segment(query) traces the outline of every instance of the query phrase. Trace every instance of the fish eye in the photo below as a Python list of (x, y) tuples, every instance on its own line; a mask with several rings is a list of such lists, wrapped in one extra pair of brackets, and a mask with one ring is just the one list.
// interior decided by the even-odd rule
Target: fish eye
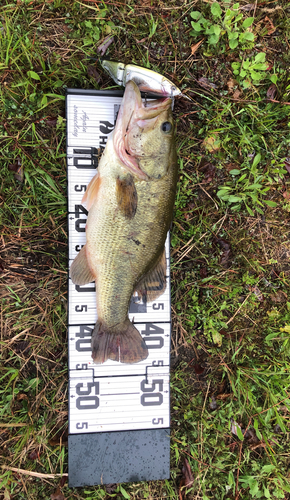
[(165, 133), (169, 133), (170, 132), (172, 128), (172, 124), (170, 122), (166, 121), (167, 122), (163, 122), (161, 126), (161, 130)]

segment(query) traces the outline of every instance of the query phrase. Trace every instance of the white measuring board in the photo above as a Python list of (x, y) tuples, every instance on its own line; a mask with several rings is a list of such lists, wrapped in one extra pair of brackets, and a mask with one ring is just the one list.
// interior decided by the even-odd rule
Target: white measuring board
[[(165, 291), (155, 302), (147, 303), (133, 294), (129, 309), (129, 316), (142, 336), (148, 348), (149, 354), (147, 359), (135, 364), (127, 364), (108, 360), (102, 364), (95, 364), (91, 357), (91, 335), (97, 319), (95, 282), (82, 286), (74, 285), (69, 277), (68, 323), (69, 367), (69, 486), (80, 486), (142, 480), (164, 479), (169, 477), (169, 428), (170, 424), (169, 407), (170, 331), (170, 313), (169, 236), (166, 241), (167, 277), (167, 286)], [(105, 147), (108, 135), (113, 130), (122, 98), (122, 91), (91, 91), (68, 89), (66, 98), (67, 120), (68, 229), (69, 233), (69, 267), (86, 241), (85, 229), (88, 210), (82, 204), (82, 198), (90, 181), (96, 172), (101, 152)], [(100, 453), (103, 445), (106, 450), (105, 454)]]

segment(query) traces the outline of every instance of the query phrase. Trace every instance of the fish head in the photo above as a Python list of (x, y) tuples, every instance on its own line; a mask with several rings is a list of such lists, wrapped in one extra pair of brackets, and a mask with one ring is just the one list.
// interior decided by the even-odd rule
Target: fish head
[(132, 81), (127, 83), (122, 103), (120, 108), (114, 133), (113, 141), (116, 152), (125, 167), (132, 174), (141, 179), (153, 178), (157, 179), (166, 175), (170, 161), (170, 157), (173, 153), (174, 149), (174, 137), (175, 133), (171, 107), (171, 98), (166, 97), (144, 103), (142, 101), (140, 92), (138, 86)]

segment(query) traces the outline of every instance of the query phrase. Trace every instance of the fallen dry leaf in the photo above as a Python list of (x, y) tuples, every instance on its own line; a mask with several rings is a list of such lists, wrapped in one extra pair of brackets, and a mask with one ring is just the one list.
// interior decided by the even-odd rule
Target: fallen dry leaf
[(89, 65), (87, 68), (88, 75), (96, 80), (98, 84), (100, 81), (101, 77), (99, 73), (95, 67), (94, 65)]
[(240, 7), (240, 10), (244, 11), (249, 12), (254, 9), (255, 9), (255, 5), (257, 4), (254, 3), (248, 3), (250, 4), (246, 4), (245, 6)]
[(197, 50), (204, 40), (204, 38), (198, 42), (194, 45), (191, 46), (191, 55), (195, 55), (194, 54)]
[(220, 141), (217, 134), (216, 134), (213, 136), (205, 138), (202, 144), (209, 152), (213, 152), (218, 150), (220, 147)]
[(217, 87), (214, 83), (210, 82), (207, 78), (203, 77), (202, 77), (198, 79), (198, 81), (199, 85), (206, 89), (216, 89)]
[(195, 364), (194, 366), (194, 370), (197, 375), (199, 375), (203, 373), (205, 369), (204, 367), (203, 367), (199, 364)]
[(240, 96), (242, 92), (238, 89), (236, 89), (233, 94), (233, 99), (239, 99)]
[(228, 397), (232, 397), (233, 394), (231, 393), (223, 393), (225, 394), (220, 394), (216, 396), (216, 399), (221, 400), (227, 399)]
[(65, 498), (61, 491), (59, 487), (58, 487), (56, 491), (52, 494), (51, 493), (50, 499), (53, 500), (65, 500)]
[(233, 434), (237, 436), (239, 436), (237, 429), (238, 427), (242, 433), (242, 429), (240, 425), (231, 418), (231, 427), (230, 429)]
[(218, 245), (223, 251), (220, 258), (220, 264), (225, 267), (227, 267), (229, 265), (231, 256), (232, 254), (231, 250), (231, 246), (229, 242), (223, 238), (219, 238), (215, 237), (214, 240), (214, 244)]
[(204, 176), (203, 183), (208, 183), (212, 181), (215, 175), (216, 171), (216, 166), (210, 163), (207, 163), (201, 167), (200, 170), (200, 171), (204, 173)]
[(114, 39), (114, 36), (110, 35), (108, 36), (107, 36), (101, 44), (101, 45), (98, 46), (97, 51), (98, 52), (102, 55), (100, 56), (104, 56), (109, 46), (113, 43)]
[(49, 126), (55, 127), (57, 123), (58, 117), (51, 116), (47, 116), (45, 119), (45, 124)]
[(290, 192), (289, 191), (285, 191), (283, 194), (283, 198), (284, 197), (286, 201), (290, 201)]
[(262, 302), (264, 299), (264, 297), (261, 292), (257, 286), (253, 286), (255, 287), (252, 287), (252, 292), (254, 293), (258, 300)]
[(286, 158), (285, 161), (284, 167), (285, 165), (285, 167), (289, 174), (290, 172), (290, 158)]
[(271, 84), (267, 91), (267, 98), (272, 99), (274, 99), (277, 92), (277, 87), (274, 83), (272, 84)]
[(194, 482), (194, 478), (188, 461), (185, 457), (183, 464), (182, 471), (182, 477), (180, 482), (179, 497), (181, 499), (185, 498), (185, 493), (186, 495), (185, 488), (186, 488), (190, 487), (193, 483)]
[(212, 410), (216, 410), (218, 406), (215, 398), (213, 397), (211, 397), (211, 402), (209, 404), (209, 408)]
[(234, 86), (236, 85), (236, 81), (232, 78), (230, 78), (227, 82), (227, 84), (226, 82), (229, 91), (232, 91)]
[(15, 179), (19, 181), (19, 182), (23, 182), (24, 173), (23, 171), (23, 167), (19, 156), (18, 158), (17, 156), (16, 161), (14, 164), (9, 164), (8, 168), (10, 169), (8, 170), (15, 172), (14, 175)]
[(269, 35), (273, 34), (276, 30), (276, 29), (272, 21), (266, 16), (263, 21), (267, 30), (267, 34)]
[(31, 460), (36, 460), (40, 458), (40, 451), (38, 448), (36, 449), (29, 454), (28, 457)]
[(283, 303), (287, 301), (287, 295), (281, 290), (277, 290), (277, 292), (270, 295), (271, 301), (275, 303)]

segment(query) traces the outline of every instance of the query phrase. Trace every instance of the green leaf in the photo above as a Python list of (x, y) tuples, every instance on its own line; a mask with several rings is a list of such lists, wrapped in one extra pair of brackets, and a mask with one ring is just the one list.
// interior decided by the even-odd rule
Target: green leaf
[(241, 79), (242, 78), (244, 78), (246, 76), (247, 72), (246, 71), (242, 69), (240, 72)]
[(270, 79), (271, 82), (276, 85), (277, 83), (278, 78), (277, 74), (275, 74), (271, 76)]
[(255, 37), (255, 35), (253, 33), (249, 32), (245, 32), (240, 35), (240, 41), (244, 41), (245, 40), (249, 41), (253, 41)]
[(214, 34), (218, 36), (220, 35), (221, 29), (219, 25), (213, 25)]
[(235, 70), (238, 70), (240, 68), (241, 64), (242, 63), (237, 62), (233, 62), (232, 64), (232, 68)]
[(216, 344), (220, 347), (222, 344), (222, 336), (217, 330), (213, 330), (212, 333), (212, 338), (214, 343)]
[(240, 197), (232, 195), (230, 195), (228, 199), (229, 202), (232, 203), (243, 201), (244, 200)]
[(233, 40), (235, 39), (229, 41), (229, 46), (231, 49), (235, 49), (238, 45), (238, 40)]
[(246, 208), (248, 212), (251, 216), (254, 216), (254, 213), (248, 205), (246, 205)]
[(248, 59), (244, 61), (243, 64), (243, 68), (245, 69), (249, 69), (250, 65), (250, 60)]
[(230, 9), (229, 8), (226, 12), (225, 17), (225, 19), (228, 18), (230, 19), (235, 16), (235, 13)]
[(277, 203), (269, 200), (264, 200), (264, 203), (271, 207), (276, 207), (277, 205)]
[(201, 13), (198, 11), (192, 11), (190, 15), (191, 15), (192, 18), (196, 20), (200, 18), (199, 17), (201, 16)]
[(226, 201), (227, 201), (230, 195), (224, 191), (219, 191), (218, 190), (217, 195), (221, 200)]
[(242, 24), (243, 27), (246, 28), (250, 27), (253, 23), (254, 19), (254, 17), (249, 17), (247, 18), (246, 18)]
[(265, 497), (270, 499), (271, 497), (271, 495), (268, 488), (264, 487), (264, 495)]
[(131, 498), (131, 497), (121, 485), (119, 485), (120, 492), (121, 492), (123, 496), (126, 500), (130, 500)]
[(255, 479), (250, 487), (250, 492), (253, 497), (259, 492), (259, 484)]
[(222, 10), (218, 2), (216, 2), (211, 5), (211, 12), (213, 16), (217, 17), (221, 17), (222, 11)]
[(229, 40), (236, 39), (238, 38), (239, 34), (236, 32), (229, 32), (228, 35)]
[(215, 35), (211, 35), (208, 40), (209, 44), (212, 44), (213, 45), (217, 43), (219, 39), (219, 36)]
[(266, 473), (274, 471), (276, 468), (276, 466), (272, 464), (267, 464), (262, 467), (262, 472), (266, 472)]
[(38, 74), (36, 72), (32, 71), (28, 71), (27, 74), (30, 78), (37, 80), (40, 80), (40, 78)]
[(191, 24), (195, 31), (199, 32), (203, 30), (203, 28), (200, 23), (200, 21), (196, 22), (193, 22), (192, 20)]
[(240, 170), (236, 169), (234, 169), (229, 172), (231, 175), (239, 175), (240, 174)]
[(250, 87), (251, 85), (251, 84), (250, 80), (246, 79), (248, 80), (244, 80), (242, 83), (244, 89), (245, 87), (245, 89)]
[(244, 437), (240, 427), (237, 425), (236, 428), (238, 438), (243, 441), (244, 439)]
[(264, 79), (264, 75), (253, 70), (251, 70), (251, 78), (254, 80), (258, 81), (262, 79), (263, 77)]
[(265, 62), (266, 58), (266, 54), (263, 52), (259, 53), (255, 56), (255, 61), (256, 63), (261, 62)]
[(267, 71), (268, 65), (267, 63), (257, 63), (256, 65), (256, 62), (253, 66), (253, 69), (261, 70), (265, 71), (266, 69)]
[(253, 169), (258, 165), (261, 160), (261, 154), (259, 153), (257, 153), (254, 158), (252, 165), (252, 169)]
[(44, 95), (41, 100), (41, 102), (40, 106), (46, 106), (48, 101), (47, 100), (47, 95)]
[(235, 18), (234, 22), (236, 23), (240, 21), (242, 18), (243, 20), (243, 14), (240, 14)]
[(266, 336), (264, 340), (265, 340), (266, 343), (268, 343), (273, 339), (278, 337), (279, 335), (279, 333), (275, 332), (276, 333), (272, 333)]

